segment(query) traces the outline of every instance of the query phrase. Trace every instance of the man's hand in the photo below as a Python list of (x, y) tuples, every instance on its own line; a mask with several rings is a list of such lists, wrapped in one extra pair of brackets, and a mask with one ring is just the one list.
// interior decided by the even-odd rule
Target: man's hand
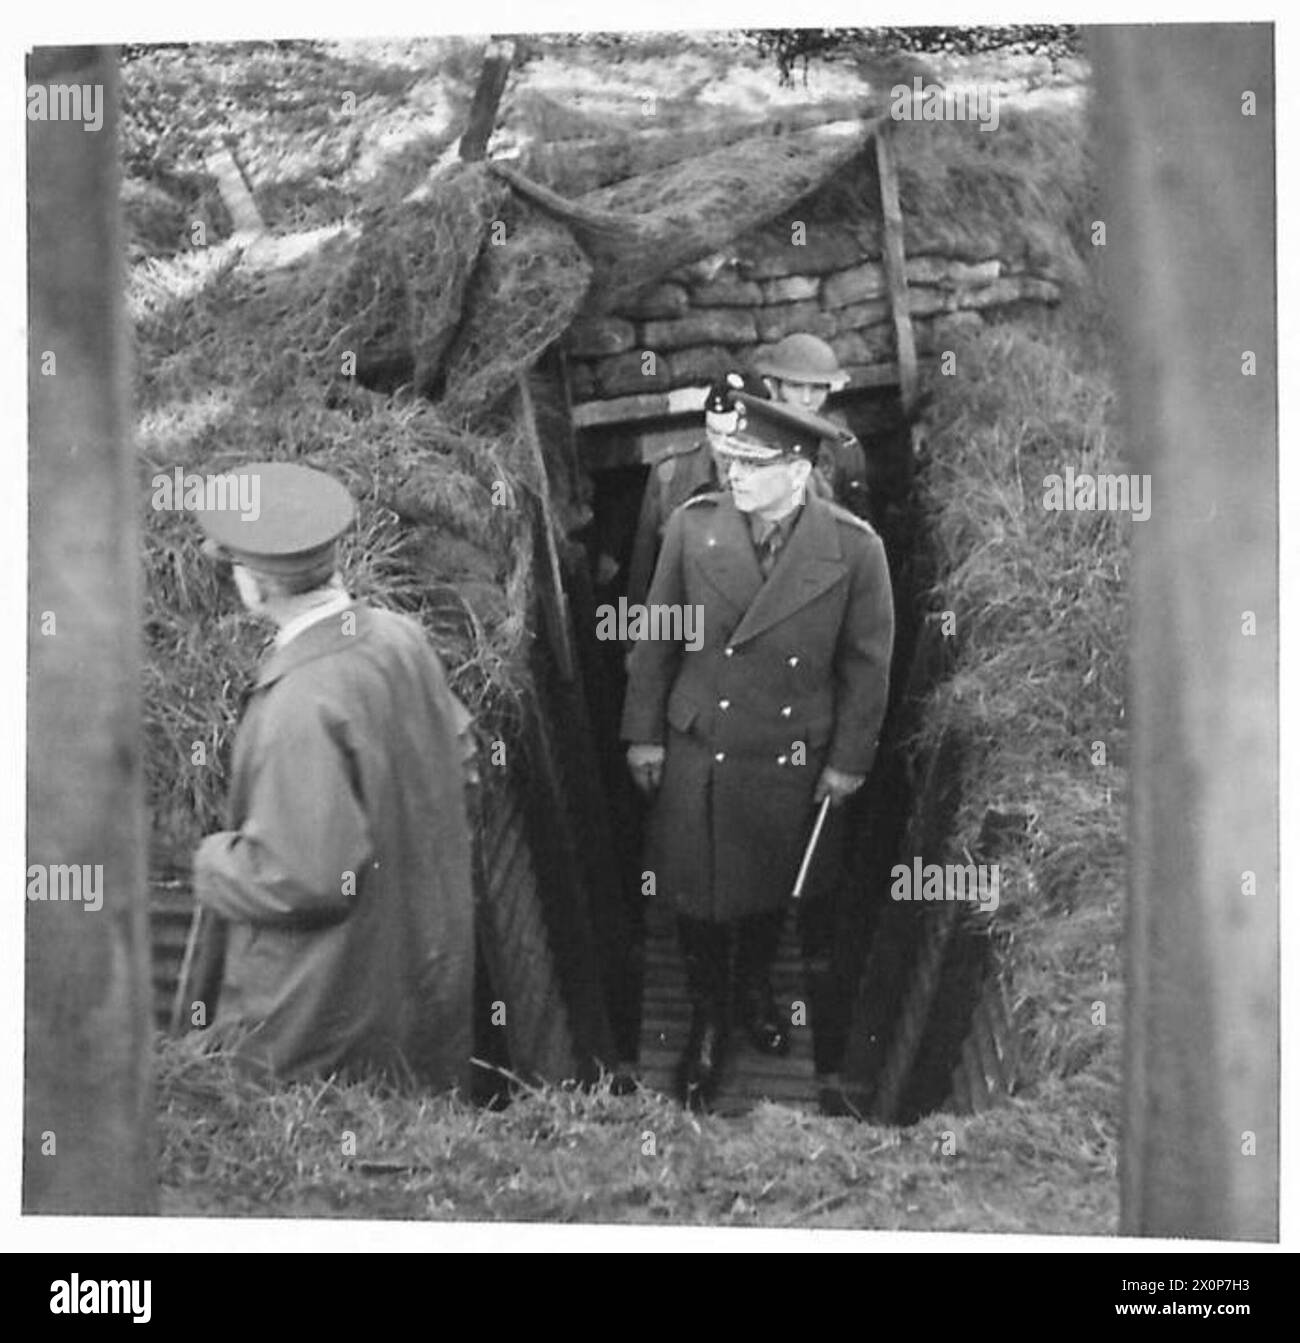
[(656, 791), (661, 783), (665, 753), (665, 747), (659, 744), (631, 744), (627, 752), (627, 763), (636, 786), (645, 794), (650, 795)]
[(852, 775), (825, 766), (819, 777), (813, 799), (815, 804), (820, 804), (823, 799), (830, 796), (832, 807), (838, 806), (859, 789), (865, 781), (865, 775)]

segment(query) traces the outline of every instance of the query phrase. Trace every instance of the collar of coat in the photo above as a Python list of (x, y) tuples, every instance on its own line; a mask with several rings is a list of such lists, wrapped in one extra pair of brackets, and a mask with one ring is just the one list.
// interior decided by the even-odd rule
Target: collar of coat
[(715, 501), (703, 521), (703, 546), (698, 556), (703, 574), (720, 595), (743, 614), (730, 639), (733, 646), (753, 638), (801, 609), (844, 578), (848, 568), (836, 516), (827, 502), (810, 495), (768, 578), (764, 579), (751, 538), (749, 519), (736, 508), (732, 495), (705, 496)]
[(342, 619), (327, 618), (309, 626), (284, 645), (272, 648), (259, 667), (255, 688), (260, 689), (270, 685), (298, 666), (321, 657), (353, 647), (368, 632), (369, 622), (367, 609), (354, 601), (339, 609), (338, 616), (351, 611), (355, 616), (355, 632), (345, 634)]

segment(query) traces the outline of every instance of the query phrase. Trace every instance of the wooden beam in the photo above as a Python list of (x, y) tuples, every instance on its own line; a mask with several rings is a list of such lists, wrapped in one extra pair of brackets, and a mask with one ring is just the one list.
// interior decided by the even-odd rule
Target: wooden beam
[[(705, 383), (666, 391), (577, 403), (571, 409), (575, 429), (587, 429), (607, 426), (626, 425), (690, 414), (701, 414), (708, 387)], [(844, 370), (850, 375), (850, 383), (839, 395), (856, 391), (897, 385), (899, 381), (899, 367), (894, 361), (871, 365), (853, 365)]]
[[(534, 170), (540, 167), (609, 152), (616, 147), (620, 154), (629, 152), (634, 162), (650, 158), (651, 164), (647, 171), (691, 157), (696, 157), (750, 138), (781, 136), (829, 125), (846, 126), (863, 124), (852, 115), (858, 99), (843, 99), (831, 104), (792, 108), (775, 115), (771, 111), (758, 116), (746, 116), (727, 124), (702, 130), (658, 129), (631, 131), (614, 143), (608, 136), (550, 141), (528, 141), (503, 153), (497, 161), (527, 159)], [(666, 149), (657, 162), (654, 151), (661, 146)]]
[(242, 240), (252, 240), (265, 232), (265, 224), (259, 212), (247, 181), (230, 148), (222, 146), (211, 153), (204, 164), (207, 170), (216, 179), (220, 196), (230, 214), (235, 227), (235, 235)]
[(662, 392), (648, 393), (577, 404), (572, 410), (574, 428), (580, 429), (619, 424), (633, 423), (684, 414), (701, 414), (709, 386), (701, 384)]
[(910, 417), (916, 404), (918, 384), (915, 338), (911, 320), (906, 265), (904, 226), (890, 144), (895, 122), (883, 117), (876, 127), (874, 138), (881, 199), (884, 250), (883, 259), (895, 329), (901, 401), (905, 415)]
[(493, 38), (488, 44), (468, 117), (467, 126), (459, 142), (458, 152), (461, 161), (476, 161), (484, 158), (514, 58), (516, 46), (514, 38)]
[(1097, 27), (1091, 32), (1106, 236), (1101, 255), (1115, 328), (1114, 363), (1131, 469), (1148, 482), (1149, 519), (1131, 522), (1133, 576), (1127, 714), (1131, 768), (1126, 962), (1124, 1135), (1121, 1153), (1121, 1234), (1271, 1240), (1278, 1236), (1279, 1106), (1277, 395), (1273, 36), (1266, 24)]
[[(144, 1214), (156, 1211), (140, 694), (141, 565), (138, 523), (143, 485), (131, 447), (117, 151), (119, 110), (114, 59), (109, 48), (40, 48), (28, 59), (29, 84), (87, 86), (100, 92), (105, 118), (94, 130), (74, 119), (27, 122), (29, 255), (30, 575), (27, 862), (54, 883), (54, 866), (71, 865), (82, 879), (82, 900), (27, 900), (23, 1210), (29, 1213)], [(86, 899), (87, 878), (96, 878), (98, 908)]]
[(526, 373), (519, 373), (516, 384), (520, 402), (519, 414), (533, 461), (538, 483), (538, 505), (536, 522), (545, 559), (546, 580), (539, 585), (538, 595), (548, 639), (561, 677), (566, 682), (572, 681), (576, 673), (575, 655), (572, 645), (569, 609), (555, 537), (555, 526), (550, 503), (550, 483), (545, 458), (537, 428), (534, 404)]

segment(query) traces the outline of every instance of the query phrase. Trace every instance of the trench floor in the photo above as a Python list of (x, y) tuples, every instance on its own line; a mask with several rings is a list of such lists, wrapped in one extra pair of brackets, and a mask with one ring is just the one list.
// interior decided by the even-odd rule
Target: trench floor
[[(691, 1011), (672, 910), (666, 901), (650, 900), (647, 910), (642, 1024), (638, 1072), (644, 1086), (668, 1095), (674, 1094), (676, 1069), (688, 1035)], [(812, 1028), (807, 1024), (792, 1026), (790, 1051), (785, 1057), (768, 1057), (755, 1050), (742, 1030), (734, 1030), (713, 1112), (724, 1115), (741, 1115), (763, 1100), (816, 1108), (818, 1091), (814, 1074)], [(786, 922), (773, 973), (773, 986), (778, 1007), (804, 1004), (803, 1018), (810, 1020), (809, 1001), (793, 910)]]

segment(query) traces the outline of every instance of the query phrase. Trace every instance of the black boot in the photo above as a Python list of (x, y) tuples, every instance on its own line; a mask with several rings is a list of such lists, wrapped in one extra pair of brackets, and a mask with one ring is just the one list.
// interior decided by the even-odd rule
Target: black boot
[(738, 930), (737, 962), (740, 1018), (754, 1046), (761, 1054), (781, 1056), (787, 1053), (790, 1045), (789, 1028), (776, 1006), (771, 986), (771, 969), (779, 942), (784, 910), (749, 916), (740, 923)]
[(727, 926), (681, 917), (678, 921), (679, 940), (683, 955), (692, 1005), (692, 1020), (689, 1038), (678, 1068), (678, 1097), (689, 1109), (701, 1109), (709, 1106), (716, 1094), (725, 1058), (728, 1032), (727, 1002), (729, 943)]

